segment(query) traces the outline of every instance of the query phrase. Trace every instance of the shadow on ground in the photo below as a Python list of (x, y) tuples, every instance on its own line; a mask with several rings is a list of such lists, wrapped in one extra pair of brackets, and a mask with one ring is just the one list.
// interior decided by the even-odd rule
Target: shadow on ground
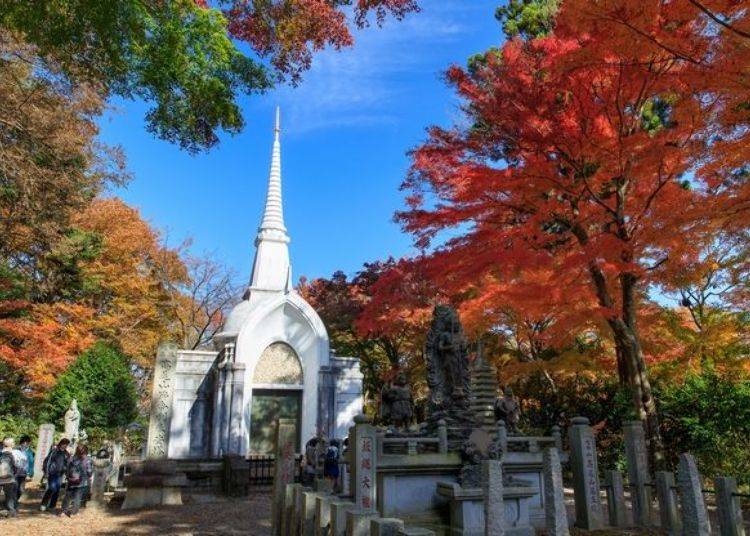
[(18, 517), (0, 521), (0, 532), (3, 536), (36, 534), (73, 536), (86, 535), (108, 536), (151, 534), (204, 536), (215, 535), (250, 535), (265, 536), (270, 534), (270, 490), (261, 490), (247, 498), (229, 498), (204, 496), (186, 497), (183, 506), (167, 506), (151, 509), (121, 511), (118, 503), (111, 503), (105, 511), (98, 511), (91, 508), (82, 509), (80, 514), (71, 518), (37, 510), (42, 491), (31, 488), (21, 502)]

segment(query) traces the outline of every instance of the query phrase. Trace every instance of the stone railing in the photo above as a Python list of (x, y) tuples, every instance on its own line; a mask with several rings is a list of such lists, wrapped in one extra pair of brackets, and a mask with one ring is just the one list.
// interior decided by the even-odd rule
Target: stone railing
[(377, 433), (377, 453), (378, 457), (393, 455), (401, 456), (406, 455), (411, 456), (421, 454), (433, 453), (446, 454), (448, 451), (448, 438), (446, 422), (442, 420), (438, 422), (437, 437), (412, 437), (408, 436), (400, 437), (386, 437), (384, 430)]
[(498, 440), (501, 452), (517, 451), (533, 453), (538, 453), (547, 447), (555, 447), (562, 453), (562, 443), (561, 428), (558, 426), (552, 426), (551, 436), (517, 436), (508, 434), (504, 421), (498, 421)]

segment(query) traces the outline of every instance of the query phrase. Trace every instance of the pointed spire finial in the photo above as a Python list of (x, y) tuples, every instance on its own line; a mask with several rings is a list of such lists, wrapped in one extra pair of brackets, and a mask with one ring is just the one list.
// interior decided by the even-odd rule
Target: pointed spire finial
[(281, 183), (280, 129), (280, 108), (277, 106), (276, 110), (273, 147), (265, 208), (258, 235), (256, 239), (256, 244), (261, 240), (265, 239), (289, 241), (283, 219)]

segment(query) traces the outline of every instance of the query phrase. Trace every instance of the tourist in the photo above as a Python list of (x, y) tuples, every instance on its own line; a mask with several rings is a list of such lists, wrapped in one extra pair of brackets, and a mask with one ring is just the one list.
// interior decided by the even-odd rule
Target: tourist
[(82, 506), (85, 507), (91, 495), (91, 487), (93, 475), (93, 462), (88, 453), (88, 448), (86, 445), (82, 445), (83, 462), (84, 468), (88, 477), (83, 484), (83, 490), (81, 496)]
[(0, 488), (5, 496), (6, 508), (11, 517), (16, 517), (16, 501), (17, 503), (16, 479), (17, 467), (13, 453), (14, 441), (12, 438), (5, 438), (3, 442), (3, 447), (0, 453)]
[(63, 512), (69, 517), (78, 514), (82, 500), (89, 486), (90, 479), (93, 471), (87, 448), (84, 444), (76, 447), (75, 454), (68, 464), (66, 473), (67, 479), (66, 493), (62, 505)]
[(28, 445), (31, 442), (29, 436), (23, 436), (20, 440), (19, 446), (13, 450), (13, 454), (16, 467), (16, 480), (17, 502), (19, 501), (23, 493), (29, 470), (29, 461), (27, 453)]
[(333, 439), (327, 449), (324, 462), (323, 475), (329, 483), (331, 491), (336, 490), (336, 484), (339, 477), (339, 442), (337, 439)]
[(43, 472), (47, 480), (47, 486), (40, 507), (40, 511), (53, 510), (57, 503), (58, 498), (63, 475), (65, 474), (70, 456), (67, 450), (70, 440), (64, 437), (49, 453), (43, 463)]

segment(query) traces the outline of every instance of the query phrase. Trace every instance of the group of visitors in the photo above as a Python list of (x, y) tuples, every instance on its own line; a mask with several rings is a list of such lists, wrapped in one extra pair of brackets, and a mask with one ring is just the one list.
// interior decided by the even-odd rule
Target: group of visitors
[(18, 502), (24, 491), (27, 478), (33, 477), (34, 467), (34, 454), (31, 448), (31, 438), (26, 435), (21, 437), (17, 448), (13, 438), (5, 438), (0, 453), (0, 489), (5, 497), (5, 508), (10, 516), (16, 516)]
[[(89, 493), (93, 471), (93, 464), (85, 445), (78, 444), (73, 455), (69, 453), (70, 439), (63, 438), (50, 451), (42, 463), (43, 483), (46, 479), (46, 486), (40, 507), (41, 511), (55, 512), (59, 515), (65, 514), (69, 516), (77, 514)], [(0, 456), (0, 488), (5, 498), (5, 509), (11, 517), (16, 516), (18, 503), (23, 493), (27, 478), (32, 478), (34, 474), (34, 456), (29, 436), (22, 436), (17, 449), (13, 438), (5, 438)], [(65, 493), (62, 503), (62, 510), (58, 512), (55, 510), (61, 489), (65, 483)]]

